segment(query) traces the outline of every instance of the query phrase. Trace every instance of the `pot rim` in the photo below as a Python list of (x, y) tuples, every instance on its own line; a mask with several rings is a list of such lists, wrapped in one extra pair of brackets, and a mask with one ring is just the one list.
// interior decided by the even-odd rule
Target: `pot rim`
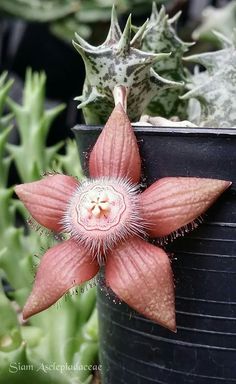
[[(149, 135), (153, 135), (157, 133), (164, 136), (165, 135), (173, 134), (176, 135), (206, 135), (214, 137), (221, 136), (219, 137), (230, 136), (236, 136), (236, 128), (219, 128), (187, 127), (170, 127), (164, 126), (166, 127), (152, 126), (137, 126), (133, 125), (134, 132), (140, 132), (145, 133)], [(79, 131), (89, 132), (98, 132), (102, 130), (103, 126), (79, 124), (72, 128), (72, 131), (75, 133)]]

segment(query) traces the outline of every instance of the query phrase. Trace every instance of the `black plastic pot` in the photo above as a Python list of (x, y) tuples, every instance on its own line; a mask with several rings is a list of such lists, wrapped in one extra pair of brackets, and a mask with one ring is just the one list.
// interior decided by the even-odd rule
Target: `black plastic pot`
[[(100, 325), (100, 355), (103, 368), (103, 384), (150, 384), (154, 383), (167, 384), (223, 384), (236, 383), (236, 189), (236, 129), (195, 129), (144, 127), (137, 127), (135, 131), (140, 145), (147, 185), (161, 177), (170, 176), (195, 176), (231, 180), (234, 184), (208, 212), (203, 223), (198, 229), (168, 245), (167, 250), (175, 254), (172, 263), (176, 285), (177, 335), (142, 317), (130, 309), (127, 305), (114, 303), (111, 295), (106, 295), (98, 288), (98, 305)], [(87, 154), (98, 136), (100, 128), (80, 126), (74, 130), (84, 163), (87, 159)]]

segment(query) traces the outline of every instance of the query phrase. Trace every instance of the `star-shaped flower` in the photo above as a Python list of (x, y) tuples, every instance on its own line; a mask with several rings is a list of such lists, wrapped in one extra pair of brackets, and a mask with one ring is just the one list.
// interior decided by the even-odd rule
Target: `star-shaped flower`
[(105, 264), (105, 277), (106, 283), (120, 299), (148, 318), (174, 331), (176, 331), (173, 277), (169, 258), (164, 250), (145, 241), (146, 235), (153, 237), (163, 237), (191, 223), (209, 208), (209, 207), (231, 183), (227, 181), (186, 177), (169, 177), (161, 179), (153, 184), (142, 193), (139, 192), (138, 184), (141, 176), (141, 161), (135, 136), (130, 123), (120, 103), (115, 108), (97, 141), (90, 155), (89, 162), (90, 179), (80, 182), (72, 177), (59, 174), (48, 176), (39, 181), (16, 186), (15, 191), (36, 221), (43, 226), (57, 232), (65, 232), (70, 234), (70, 238), (54, 246), (45, 253), (38, 268), (33, 289), (23, 311), (23, 317), (27, 318), (47, 308), (53, 304), (71, 288), (92, 278), (98, 273), (101, 263)]

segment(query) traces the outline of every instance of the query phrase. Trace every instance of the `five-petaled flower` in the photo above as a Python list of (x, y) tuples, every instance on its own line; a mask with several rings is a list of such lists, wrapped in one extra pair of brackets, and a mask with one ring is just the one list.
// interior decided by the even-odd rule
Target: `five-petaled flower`
[(97, 141), (90, 155), (89, 164), (90, 179), (80, 182), (73, 177), (60, 174), (48, 176), (39, 181), (16, 186), (15, 191), (36, 221), (43, 226), (57, 232), (65, 232), (71, 235), (69, 239), (54, 246), (45, 253), (38, 268), (33, 289), (23, 311), (24, 319), (49, 307), (71, 288), (92, 278), (97, 274), (101, 263), (105, 264), (105, 277), (106, 283), (118, 297), (144, 316), (174, 331), (176, 331), (173, 277), (169, 259), (164, 250), (146, 241), (145, 237), (164, 237), (191, 223), (203, 213), (231, 183), (227, 181), (189, 177), (167, 177), (155, 182), (142, 193), (138, 189), (141, 173), (141, 161), (135, 136), (130, 123), (120, 103), (115, 108)]

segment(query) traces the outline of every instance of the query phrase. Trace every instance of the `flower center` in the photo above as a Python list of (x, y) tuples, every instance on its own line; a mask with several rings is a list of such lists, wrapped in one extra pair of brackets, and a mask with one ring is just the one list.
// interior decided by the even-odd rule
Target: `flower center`
[(82, 182), (75, 192), (69, 204), (63, 221), (66, 231), (71, 233), (75, 240), (79, 242), (90, 250), (93, 255), (99, 257), (106, 254), (109, 249), (113, 248), (116, 244), (124, 239), (129, 235), (136, 234), (142, 232), (142, 227), (139, 213), (137, 191), (137, 187), (132, 184), (128, 180), (108, 178), (101, 178)]
[(125, 212), (126, 206), (125, 196), (119, 191), (115, 187), (108, 185), (95, 185), (87, 191), (86, 191), (79, 196), (76, 206), (77, 216), (77, 222), (82, 225), (85, 229), (89, 231), (93, 230), (102, 231), (106, 231), (119, 224), (122, 220), (122, 216)]
[(111, 207), (111, 203), (110, 201), (111, 197), (104, 191), (100, 193), (91, 193), (93, 192), (88, 193), (88, 199), (89, 201), (87, 207), (88, 212), (92, 212), (91, 213), (94, 217), (98, 218), (102, 216), (107, 217)]

